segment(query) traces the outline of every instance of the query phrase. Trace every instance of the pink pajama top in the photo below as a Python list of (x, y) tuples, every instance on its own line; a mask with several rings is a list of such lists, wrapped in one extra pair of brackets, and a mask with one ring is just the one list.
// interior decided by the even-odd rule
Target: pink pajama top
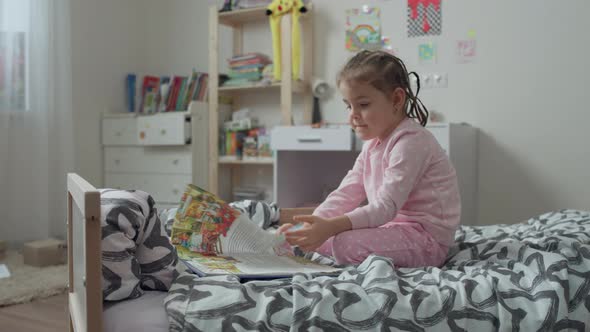
[[(314, 212), (317, 216), (328, 218), (346, 215), (350, 219), (353, 229), (368, 228), (375, 228), (390, 222), (404, 222), (419, 223), (440, 244), (448, 247), (454, 242), (454, 234), (460, 223), (461, 205), (456, 173), (447, 155), (430, 132), (412, 119), (406, 117), (387, 138), (382, 141), (376, 138), (366, 142), (352, 169), (347, 174), (340, 184)], [(368, 205), (359, 206), (367, 198)]]

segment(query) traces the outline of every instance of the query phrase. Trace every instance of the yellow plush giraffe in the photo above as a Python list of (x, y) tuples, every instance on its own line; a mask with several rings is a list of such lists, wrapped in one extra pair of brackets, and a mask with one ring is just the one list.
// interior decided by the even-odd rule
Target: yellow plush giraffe
[(276, 80), (281, 80), (281, 34), (280, 21), (282, 16), (287, 14), (292, 13), (292, 63), (293, 79), (299, 79), (300, 65), (300, 61), (301, 57), (300, 52), (300, 33), (299, 20), (301, 13), (305, 13), (307, 10), (302, 0), (273, 0), (271, 4), (267, 8), (267, 14), (269, 17), (273, 42), (273, 54), (274, 62), (273, 66), (274, 76)]

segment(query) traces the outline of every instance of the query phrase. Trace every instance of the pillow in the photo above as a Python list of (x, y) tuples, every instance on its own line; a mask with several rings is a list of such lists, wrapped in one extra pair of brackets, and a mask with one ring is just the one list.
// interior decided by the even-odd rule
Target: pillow
[(178, 274), (175, 268), (178, 261), (177, 254), (169, 239), (159, 218), (154, 200), (148, 193), (137, 190), (127, 190), (101, 189), (102, 269), (102, 289), (104, 301), (116, 301), (140, 297), (144, 290), (154, 290), (167, 291)]

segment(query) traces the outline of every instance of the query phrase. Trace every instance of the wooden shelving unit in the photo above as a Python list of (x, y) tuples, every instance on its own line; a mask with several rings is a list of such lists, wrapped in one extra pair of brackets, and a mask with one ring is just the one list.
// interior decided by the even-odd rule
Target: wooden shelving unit
[(282, 32), (282, 81), (273, 83), (269, 85), (256, 85), (219, 87), (219, 26), (224, 25), (233, 28), (233, 54), (242, 54), (244, 50), (243, 43), (244, 24), (255, 22), (269, 22), (266, 13), (266, 7), (238, 10), (219, 13), (217, 6), (211, 6), (209, 14), (210, 33), (209, 46), (209, 143), (209, 190), (215, 193), (219, 193), (219, 166), (231, 167), (231, 186), (237, 185), (240, 180), (240, 168), (244, 165), (273, 165), (273, 159), (263, 158), (256, 160), (238, 160), (225, 157), (220, 160), (218, 152), (218, 146), (220, 125), (219, 120), (219, 100), (220, 94), (229, 94), (238, 98), (240, 94), (251, 93), (260, 90), (280, 90), (280, 109), (282, 116), (282, 125), (292, 125), (293, 93), (301, 94), (303, 102), (303, 122), (310, 125), (312, 117), (313, 97), (311, 89), (311, 82), (313, 70), (313, 28), (311, 16), (313, 11), (310, 3), (307, 13), (300, 18), (302, 41), (301, 49), (302, 67), (301, 80), (294, 81), (291, 68), (291, 14), (282, 18), (281, 28)]

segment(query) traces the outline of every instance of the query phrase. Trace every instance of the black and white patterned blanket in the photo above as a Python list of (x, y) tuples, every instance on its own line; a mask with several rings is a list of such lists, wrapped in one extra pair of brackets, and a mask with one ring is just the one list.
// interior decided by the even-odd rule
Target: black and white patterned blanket
[(178, 274), (175, 268), (178, 261), (176, 250), (171, 244), (158, 215), (154, 200), (148, 193), (137, 190), (127, 190), (101, 189), (101, 228), (102, 238), (101, 242), (102, 256), (102, 292), (104, 301), (117, 301), (136, 298), (141, 296), (145, 290), (156, 290), (167, 291), (172, 281)]
[(171, 331), (256, 330), (264, 331), (355, 330), (452, 331), (582, 331), (590, 329), (590, 213), (565, 210), (540, 216), (521, 224), (478, 227), (461, 227), (456, 236), (456, 244), (443, 268), (396, 268), (395, 263), (382, 257), (371, 256), (357, 267), (350, 267), (337, 277), (314, 277), (300, 273), (289, 279), (241, 283), (235, 276), (198, 278), (194, 275), (182, 274), (173, 284), (165, 301)]

